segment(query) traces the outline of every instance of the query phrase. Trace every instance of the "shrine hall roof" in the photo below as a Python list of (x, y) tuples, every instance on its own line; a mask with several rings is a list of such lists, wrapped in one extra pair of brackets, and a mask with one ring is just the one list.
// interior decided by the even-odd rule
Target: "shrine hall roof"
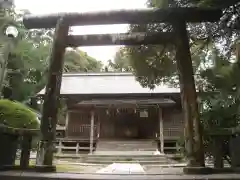
[[(63, 74), (60, 94), (64, 95), (77, 94), (114, 94), (138, 94), (161, 93), (180, 93), (180, 90), (177, 88), (171, 88), (165, 85), (158, 86), (152, 90), (151, 89), (142, 87), (138, 81), (137, 81), (132, 73), (112, 73), (106, 72), (108, 73), (69, 73)], [(45, 88), (38, 93), (40, 95), (45, 93)]]

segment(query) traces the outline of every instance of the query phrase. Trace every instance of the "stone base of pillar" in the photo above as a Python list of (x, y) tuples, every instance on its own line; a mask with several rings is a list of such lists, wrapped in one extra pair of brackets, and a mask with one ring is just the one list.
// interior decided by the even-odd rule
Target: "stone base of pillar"
[(55, 146), (54, 146), (52, 141), (47, 141), (41, 140), (38, 145), (38, 149), (36, 161), (36, 166), (51, 166), (52, 168), (53, 160), (53, 155), (55, 150)]

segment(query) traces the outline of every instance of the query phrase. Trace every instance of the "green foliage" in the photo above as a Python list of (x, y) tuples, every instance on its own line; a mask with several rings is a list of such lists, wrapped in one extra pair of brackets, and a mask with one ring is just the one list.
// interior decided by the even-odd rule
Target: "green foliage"
[(202, 95), (201, 99), (202, 111), (202, 119), (203, 123), (206, 128), (214, 128), (221, 127), (228, 128), (235, 127), (239, 124), (240, 120), (240, 94), (239, 90), (240, 86), (239, 80), (240, 72), (239, 60), (235, 61), (230, 61), (223, 56), (217, 51), (214, 51), (212, 57), (215, 63), (213, 67), (201, 72), (202, 79), (205, 79), (206, 84), (205, 85), (205, 91), (210, 92), (214, 92), (210, 95)]
[[(11, 51), (11, 54), (8, 56), (9, 49), (1, 47), (6, 47), (8, 40), (1, 32), (0, 34), (0, 55), (3, 55), (3, 57), (8, 59), (6, 82), (3, 91), (4, 98), (11, 99), (19, 101), (25, 101), (29, 99), (29, 97), (33, 96), (46, 86), (46, 79), (48, 71), (49, 57), (53, 39), (54, 31), (53, 29), (28, 30), (23, 27), (22, 20), (22, 16), (30, 12), (24, 11), (16, 13), (14, 10), (10, 9), (7, 14), (5, 10), (4, 12), (5, 14), (0, 24), (5, 24), (9, 22), (8, 19), (12, 20), (18, 28), (18, 30), (20, 33), (19, 37), (14, 41), (14, 47)], [(101, 62), (89, 56), (85, 53), (78, 49), (72, 49), (66, 51), (65, 58), (65, 63), (64, 72), (84, 72), (88, 71), (95, 72), (99, 72), (102, 68)]]
[(91, 57), (87, 55), (88, 54), (78, 49), (72, 49), (65, 52), (65, 61), (64, 72), (72, 72), (70, 73), (79, 72), (100, 72), (100, 71), (102, 67), (102, 63)]
[(118, 52), (117, 51), (113, 60), (114, 61), (109, 60), (108, 63), (108, 70), (118, 72), (128, 72), (132, 71), (132, 68), (130, 64), (128, 54), (126, 50), (124, 49), (126, 48), (120, 48)]
[(26, 128), (35, 129), (39, 127), (38, 122), (34, 113), (30, 110), (21, 104), (19, 103), (8, 100), (2, 99), (4, 100), (0, 100), (0, 123), (6, 123), (6, 125), (17, 128), (21, 128), (26, 127)]
[[(148, 6), (151, 7), (165, 8), (170, 7), (188, 7), (192, 6), (197, 7), (208, 7), (223, 8), (223, 15), (220, 21), (215, 23), (208, 23), (188, 24), (192, 57), (194, 68), (194, 72), (197, 73), (205, 66), (208, 55), (208, 48), (216, 44), (221, 47), (222, 47), (220, 53), (224, 56), (228, 58), (232, 55), (231, 53), (240, 34), (239, 27), (239, 20), (240, 2), (235, 0), (226, 1), (222, 0), (160, 0), (162, 1), (154, 0), (148, 0)], [(178, 83), (177, 76), (175, 54), (175, 47), (163, 44), (162, 45), (154, 46), (151, 45), (125, 48), (129, 58), (129, 62), (132, 67), (135, 74), (142, 85), (152, 88), (157, 84), (163, 82)], [(130, 25), (130, 32), (144, 32), (148, 33), (157, 32), (167, 32), (172, 31), (171, 25), (162, 23), (157, 24), (139, 25)]]

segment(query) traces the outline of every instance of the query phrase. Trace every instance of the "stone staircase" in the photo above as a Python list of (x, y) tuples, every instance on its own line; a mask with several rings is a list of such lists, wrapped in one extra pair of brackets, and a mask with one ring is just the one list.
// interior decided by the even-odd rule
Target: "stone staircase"
[(97, 144), (96, 152), (99, 151), (156, 151), (157, 147), (157, 143), (152, 140), (128, 140), (130, 141), (124, 140), (117, 140), (113, 141), (107, 140), (99, 140), (99, 142)]
[(81, 162), (84, 163), (99, 164), (103, 164), (122, 163), (139, 163), (143, 165), (163, 164), (173, 164), (172, 160), (168, 159), (165, 155), (140, 155), (136, 154), (133, 150), (132, 155), (113, 155), (115, 154), (109, 155), (88, 155), (83, 158), (81, 158)]
[(169, 158), (164, 154), (156, 154), (157, 147), (157, 143), (151, 140), (141, 140), (135, 141), (131, 140), (131, 141), (122, 140), (116, 141), (100, 140), (97, 145), (96, 151), (92, 154), (80, 155), (73, 155), (75, 154), (69, 155), (59, 155), (57, 159), (65, 160), (69, 162), (76, 163), (102, 164), (123, 163), (139, 163), (143, 165), (165, 165), (177, 163)]
[(59, 155), (55, 156), (56, 160), (59, 160), (59, 162), (65, 162), (75, 164), (81, 163), (94, 164), (106, 164), (106, 165), (114, 163), (125, 163), (123, 164), (130, 163), (139, 163), (142, 165), (167, 165), (176, 164), (177, 162), (171, 159), (167, 156), (163, 154), (158, 155), (150, 154), (153, 152), (146, 153), (147, 151), (146, 152), (145, 150), (145, 154), (134, 151), (124, 151), (125, 153), (117, 151), (105, 151), (106, 155), (102, 152), (97, 154), (79, 155), (72, 154), (64, 155)]
[(152, 140), (116, 140), (112, 141), (108, 140), (100, 140), (97, 145), (96, 151), (91, 155), (85, 156), (85, 158), (81, 158), (81, 162), (87, 163), (100, 164), (122, 163), (130, 163), (151, 164), (167, 164), (171, 163), (169, 159), (164, 155), (162, 154), (158, 155), (154, 155), (157, 149), (157, 143)]

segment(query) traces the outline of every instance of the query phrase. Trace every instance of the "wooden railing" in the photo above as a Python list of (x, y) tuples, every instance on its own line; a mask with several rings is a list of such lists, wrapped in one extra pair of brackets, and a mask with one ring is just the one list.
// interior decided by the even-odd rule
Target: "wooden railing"
[[(75, 137), (73, 136), (80, 137), (88, 137), (90, 136), (91, 126), (90, 124), (82, 124), (84, 125), (73, 126), (68, 128), (67, 136), (68, 136)], [(96, 137), (98, 133), (97, 131), (97, 127), (98, 126), (94, 125), (94, 136)]]
[[(38, 135), (39, 134), (39, 130), (33, 129), (19, 128), (15, 128), (11, 127), (1, 124), (0, 127), (0, 140), (2, 144), (0, 152), (0, 169), (9, 169), (14, 168), (14, 169), (18, 168), (23, 170), (29, 168), (29, 164), (32, 141), (33, 137)], [(16, 166), (15, 163), (17, 151), (19, 147), (21, 151), (20, 160), (20, 166)]]
[(77, 141), (76, 146), (64, 146), (62, 140), (59, 140), (58, 145), (56, 145), (57, 152), (58, 154), (62, 154), (62, 151), (65, 150), (75, 150), (76, 154), (79, 154), (79, 151), (82, 150), (90, 150), (90, 146), (88, 147), (84, 146), (80, 146), (80, 142), (79, 144)]
[(164, 132), (163, 133), (164, 137), (179, 137), (183, 135), (183, 128), (177, 127), (173, 127), (171, 128), (164, 128)]

